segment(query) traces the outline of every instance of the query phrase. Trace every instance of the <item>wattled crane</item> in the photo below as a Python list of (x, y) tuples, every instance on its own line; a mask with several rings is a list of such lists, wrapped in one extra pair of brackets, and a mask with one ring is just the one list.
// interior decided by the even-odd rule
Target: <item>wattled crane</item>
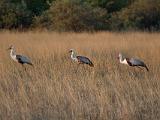
[(146, 68), (147, 71), (149, 71), (149, 70), (145, 63), (142, 61), (138, 59), (134, 58), (125, 58), (120, 52), (118, 58), (121, 64), (125, 64), (133, 67), (135, 66), (139, 67), (143, 67)]
[(10, 50), (10, 56), (12, 59), (13, 60), (19, 63), (23, 66), (25, 64), (27, 64), (33, 66), (33, 65), (28, 57), (21, 55), (17, 55), (16, 53), (13, 45), (12, 45), (7, 49)]
[(71, 59), (74, 61), (79, 63), (80, 64), (87, 64), (91, 67), (95, 67), (94, 66), (90, 59), (84, 56), (77, 56), (75, 50), (74, 49), (70, 49), (69, 51), (71, 54)]

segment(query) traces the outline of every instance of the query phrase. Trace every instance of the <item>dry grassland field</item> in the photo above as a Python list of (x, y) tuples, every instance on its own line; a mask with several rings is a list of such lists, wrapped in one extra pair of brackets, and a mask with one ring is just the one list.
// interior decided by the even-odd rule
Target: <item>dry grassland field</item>
[[(0, 119), (3, 120), (160, 120), (160, 33), (140, 33), (136, 32), (124, 33), (112, 33), (108, 32), (90, 33), (65, 33), (43, 32), (26, 32), (22, 33), (14, 32), (9, 32), (0, 32)], [(150, 71), (148, 72), (144, 69), (140, 69), (136, 67), (131, 67), (126, 65), (120, 64), (117, 58), (119, 52), (123, 53), (125, 56), (139, 58), (145, 62), (148, 66)], [(26, 55), (32, 60), (34, 67), (26, 65), (26, 72), (21, 65), (12, 60), (9, 55), (10, 51), (5, 50), (12, 44), (14, 45), (18, 54)], [(90, 67), (87, 65), (79, 65), (75, 62), (71, 60), (69, 51), (72, 47), (75, 49), (78, 55), (83, 55), (88, 57), (94, 62), (94, 67)]]

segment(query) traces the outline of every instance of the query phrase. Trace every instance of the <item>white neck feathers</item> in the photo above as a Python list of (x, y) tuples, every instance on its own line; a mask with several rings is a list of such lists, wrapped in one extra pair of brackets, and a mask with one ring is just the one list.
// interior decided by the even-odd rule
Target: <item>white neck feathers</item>
[(124, 59), (119, 61), (121, 62), (119, 63), (126, 64), (128, 65), (128, 63), (126, 59)]
[(71, 59), (77, 61), (77, 56), (75, 52), (73, 50), (71, 53)]
[(16, 54), (14, 49), (11, 49), (10, 51), (10, 55), (12, 59), (16, 61)]
[(76, 58), (76, 54), (73, 50), (71, 53), (71, 58)]
[(127, 64), (128, 66), (128, 63), (125, 57), (124, 59), (123, 57), (120, 53), (119, 58), (119, 60), (121, 64)]
[(124, 60), (121, 55), (119, 58), (120, 63), (122, 63)]

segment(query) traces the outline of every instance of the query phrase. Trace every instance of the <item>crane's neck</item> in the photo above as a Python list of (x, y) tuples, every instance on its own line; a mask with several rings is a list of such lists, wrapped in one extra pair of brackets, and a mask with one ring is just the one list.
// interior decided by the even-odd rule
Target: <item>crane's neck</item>
[(123, 63), (124, 60), (122, 56), (120, 56), (119, 59), (120, 63)]
[(71, 59), (75, 61), (79, 61), (77, 59), (77, 56), (75, 52), (73, 50), (71, 54)]
[(76, 58), (77, 55), (76, 54), (74, 51), (72, 51), (71, 56), (72, 59)]
[(121, 57), (120, 55), (119, 60), (121, 64), (125, 64), (128, 65), (127, 59), (125, 57), (124, 59), (122, 55)]
[(12, 57), (16, 56), (15, 50), (13, 49), (11, 49), (10, 52), (10, 56)]

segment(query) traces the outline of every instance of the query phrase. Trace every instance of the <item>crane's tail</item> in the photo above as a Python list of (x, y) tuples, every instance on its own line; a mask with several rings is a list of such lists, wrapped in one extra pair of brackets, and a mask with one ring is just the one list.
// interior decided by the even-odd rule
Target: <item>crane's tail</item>
[(149, 70), (147, 66), (145, 64), (144, 68), (145, 67), (148, 72), (149, 72)]
[(35, 66), (31, 63), (27, 63), (30, 65), (33, 67)]
[(91, 61), (89, 64), (90, 67), (94, 67), (94, 65)]

